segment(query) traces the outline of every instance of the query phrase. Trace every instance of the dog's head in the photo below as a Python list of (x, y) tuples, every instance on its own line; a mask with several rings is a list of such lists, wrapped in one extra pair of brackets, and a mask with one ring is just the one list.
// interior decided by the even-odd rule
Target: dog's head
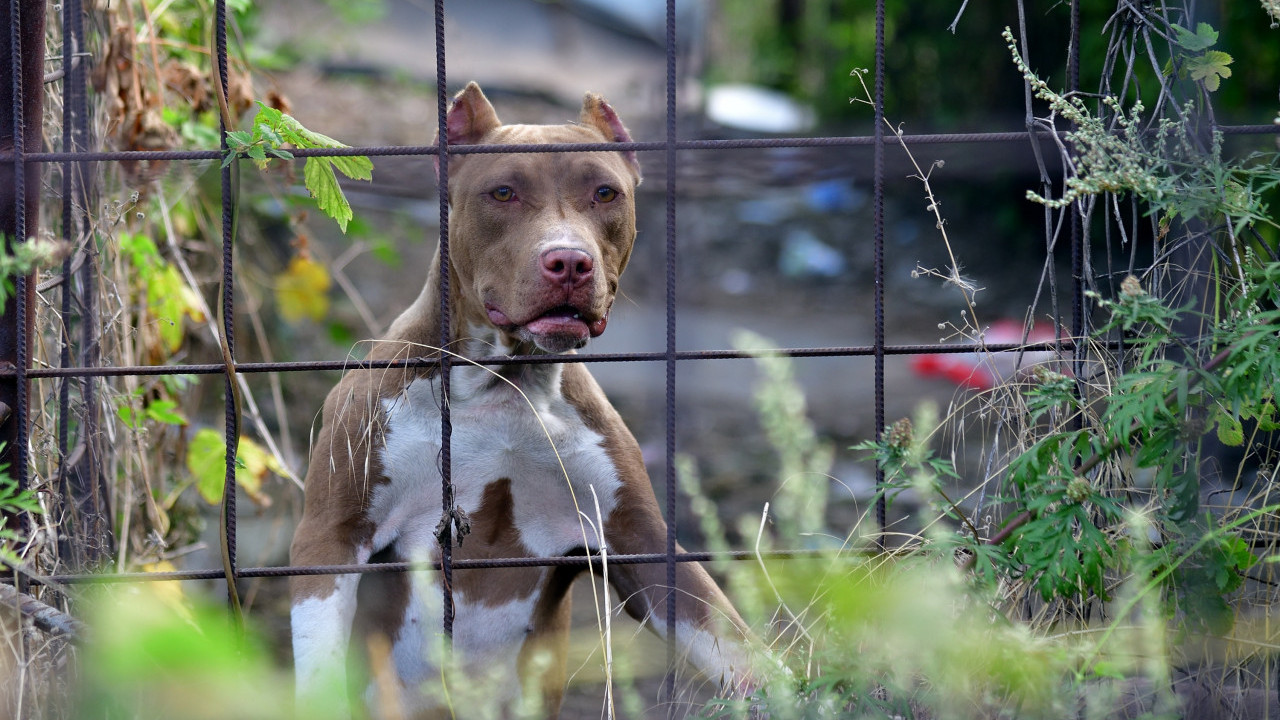
[[(605, 152), (494, 154), (451, 155), (447, 172), (450, 206), (450, 256), (457, 282), (458, 313), (466, 322), (487, 324), (498, 330), (509, 349), (558, 353), (579, 348), (604, 331), (621, 274), (628, 261), (636, 235), (634, 194), (641, 177), (634, 152)], [(503, 125), (477, 84), (472, 83), (456, 96), (446, 119), (449, 145), (631, 142), (629, 134), (611, 107), (598, 95), (586, 94), (577, 123), (558, 125)]]

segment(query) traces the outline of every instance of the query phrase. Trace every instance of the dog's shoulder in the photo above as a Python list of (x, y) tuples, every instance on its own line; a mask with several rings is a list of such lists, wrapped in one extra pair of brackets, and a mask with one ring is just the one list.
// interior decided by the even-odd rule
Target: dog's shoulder
[(338, 384), (331, 389), (326, 398), (323, 410), (323, 423), (325, 427), (361, 428), (376, 420), (382, 412), (383, 401), (401, 394), (406, 386), (423, 373), (418, 370), (400, 367), (389, 368), (355, 369), (346, 372)]
[(377, 449), (384, 444), (386, 401), (402, 394), (411, 381), (425, 373), (421, 369), (398, 367), (348, 370), (327, 395), (323, 407), (319, 432), (315, 435), (307, 475), (307, 486), (318, 483), (330, 488), (349, 487), (362, 497), (383, 478)]
[(566, 401), (578, 414), (585, 426), (603, 438), (604, 447), (622, 478), (646, 478), (647, 474), (639, 445), (624, 421), (585, 366), (579, 363), (565, 363), (561, 384), (561, 391)]

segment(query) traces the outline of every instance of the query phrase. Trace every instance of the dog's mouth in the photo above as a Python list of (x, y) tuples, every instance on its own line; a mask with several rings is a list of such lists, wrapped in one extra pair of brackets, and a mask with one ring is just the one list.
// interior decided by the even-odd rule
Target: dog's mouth
[(514, 334), (530, 336), (540, 347), (581, 347), (591, 338), (601, 335), (607, 326), (608, 313), (593, 319), (586, 313), (571, 305), (560, 305), (547, 309), (523, 322), (516, 322), (494, 305), (486, 303), (486, 309), (489, 319), (496, 327)]

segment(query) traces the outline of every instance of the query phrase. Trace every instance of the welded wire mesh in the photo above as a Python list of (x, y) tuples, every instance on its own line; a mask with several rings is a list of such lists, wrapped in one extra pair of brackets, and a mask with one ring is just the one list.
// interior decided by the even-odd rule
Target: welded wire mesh
[[(225, 416), (226, 561), (224, 569), (99, 575), (58, 574), (47, 579), (58, 583), (159, 581), (395, 572), (430, 566), (444, 575), (444, 631), (450, 632), (453, 623), (452, 572), (477, 568), (586, 565), (588, 557), (550, 557), (453, 560), (449, 524), (445, 523), (438, 563), (389, 563), (342, 566), (241, 567), (236, 556), (236, 439), (239, 435), (236, 374), (306, 372), (399, 367), (438, 367), (443, 392), (441, 454), (443, 513), (454, 511), (448, 392), (451, 362), (447, 355), (382, 361), (237, 362), (235, 341), (236, 293), (234, 198), (230, 166), (221, 169), (222, 217), (221, 336), (225, 361), (208, 364), (105, 366), (97, 348), (92, 267), (73, 268), (69, 260), (62, 265), (62, 315), (78, 312), (84, 318), (78, 343), (63, 326), (57, 367), (33, 367), (29, 356), (31, 340), (29, 277), (17, 277), (15, 298), (5, 317), (16, 333), (2, 336), (14, 346), (0, 349), (0, 356), (14, 358), (11, 366), (0, 366), (0, 382), (15, 399), (5, 439), (12, 450), (11, 469), (21, 488), (29, 485), (29, 382), (44, 378), (60, 378), (57, 450), (63, 462), (72, 453), (70, 388), (79, 383), (84, 397), (77, 433), (88, 440), (88, 453), (106, 452), (96, 442), (95, 378), (168, 375), (224, 375)], [(677, 169), (684, 151), (869, 146), (873, 147), (874, 291), (872, 307), (850, 310), (874, 316), (874, 341), (871, 345), (779, 349), (787, 357), (866, 356), (873, 357), (876, 440), (885, 424), (885, 363), (887, 357), (925, 353), (973, 353), (973, 345), (890, 344), (885, 334), (885, 143), (884, 123), (885, 67), (885, 1), (877, 0), (872, 136), (680, 140), (677, 133), (676, 2), (667, 0), (664, 139), (646, 142), (450, 147), (447, 140), (446, 115), (449, 99), (445, 41), (446, 2), (435, 0), (434, 19), (438, 144), (422, 146), (357, 146), (352, 148), (296, 150), (294, 156), (435, 156), (439, 158), (441, 346), (450, 338), (448, 250), (449, 215), (448, 180), (450, 156), (483, 153), (529, 153), (633, 150), (664, 155), (666, 217), (664, 254), (665, 348), (649, 352), (555, 356), (475, 357), (478, 364), (662, 362), (665, 370), (665, 488), (667, 532), (665, 553), (611, 556), (609, 563), (666, 563), (668, 585), (675, 586), (676, 563), (707, 561), (727, 554), (676, 551), (676, 404), (681, 363), (747, 358), (749, 353), (728, 350), (684, 351), (676, 349), (677, 271), (680, 249), (676, 229)], [(75, 233), (90, 233), (83, 205), (92, 162), (222, 160), (228, 152), (225, 125), (221, 149), (194, 151), (90, 151), (86, 64), (73, 62), (73, 49), (86, 47), (82, 0), (63, 0), (64, 68), (62, 150), (49, 152), (24, 144), (23, 97), (43, 89), (25, 86), (20, 73), (4, 79), (12, 88), (13, 151), (0, 153), (0, 161), (13, 167), (15, 237), (26, 238), (28, 221), (24, 202), (28, 171), (33, 164), (59, 163), (62, 171), (62, 229), (69, 243)], [(907, 145), (951, 143), (1038, 143), (1052, 133), (1029, 126), (1028, 131), (901, 136)], [(104, 476), (62, 476), (59, 491), (88, 516), (103, 516)], [(1082, 232), (1072, 212), (1070, 237), (1074, 279), (1071, 337), (1085, 337)], [(227, 80), (226, 1), (216, 0), (215, 59), (225, 96)], [(1068, 87), (1079, 89), (1079, 5), (1073, 1)], [(987, 351), (1063, 350), (1068, 344), (987, 344)], [(21, 68), (23, 48), (18, 21), (11, 24), (11, 68)], [(1224, 135), (1276, 133), (1274, 125), (1218, 127)], [(667, 638), (675, 638), (677, 591), (667, 594)], [(12, 17), (44, 11), (43, 4), (9, 0)], [(805, 556), (805, 550), (768, 553), (779, 558)], [(876, 513), (881, 528), (886, 522), (883, 496)], [(668, 666), (675, 665), (675, 645), (668, 643)], [(756, 557), (757, 553), (727, 553), (730, 558)], [(78, 280), (79, 297), (73, 296), (73, 280)]]

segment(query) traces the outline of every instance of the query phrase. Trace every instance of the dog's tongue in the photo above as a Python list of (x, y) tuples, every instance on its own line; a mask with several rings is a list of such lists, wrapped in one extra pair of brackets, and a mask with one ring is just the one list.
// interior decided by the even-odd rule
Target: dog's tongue
[(566, 336), (580, 342), (585, 342), (588, 338), (600, 334), (592, 331), (598, 324), (603, 332), (603, 321), (594, 322), (589, 325), (575, 311), (567, 310), (553, 310), (531, 321), (525, 325), (526, 330), (539, 335), (549, 335)]

